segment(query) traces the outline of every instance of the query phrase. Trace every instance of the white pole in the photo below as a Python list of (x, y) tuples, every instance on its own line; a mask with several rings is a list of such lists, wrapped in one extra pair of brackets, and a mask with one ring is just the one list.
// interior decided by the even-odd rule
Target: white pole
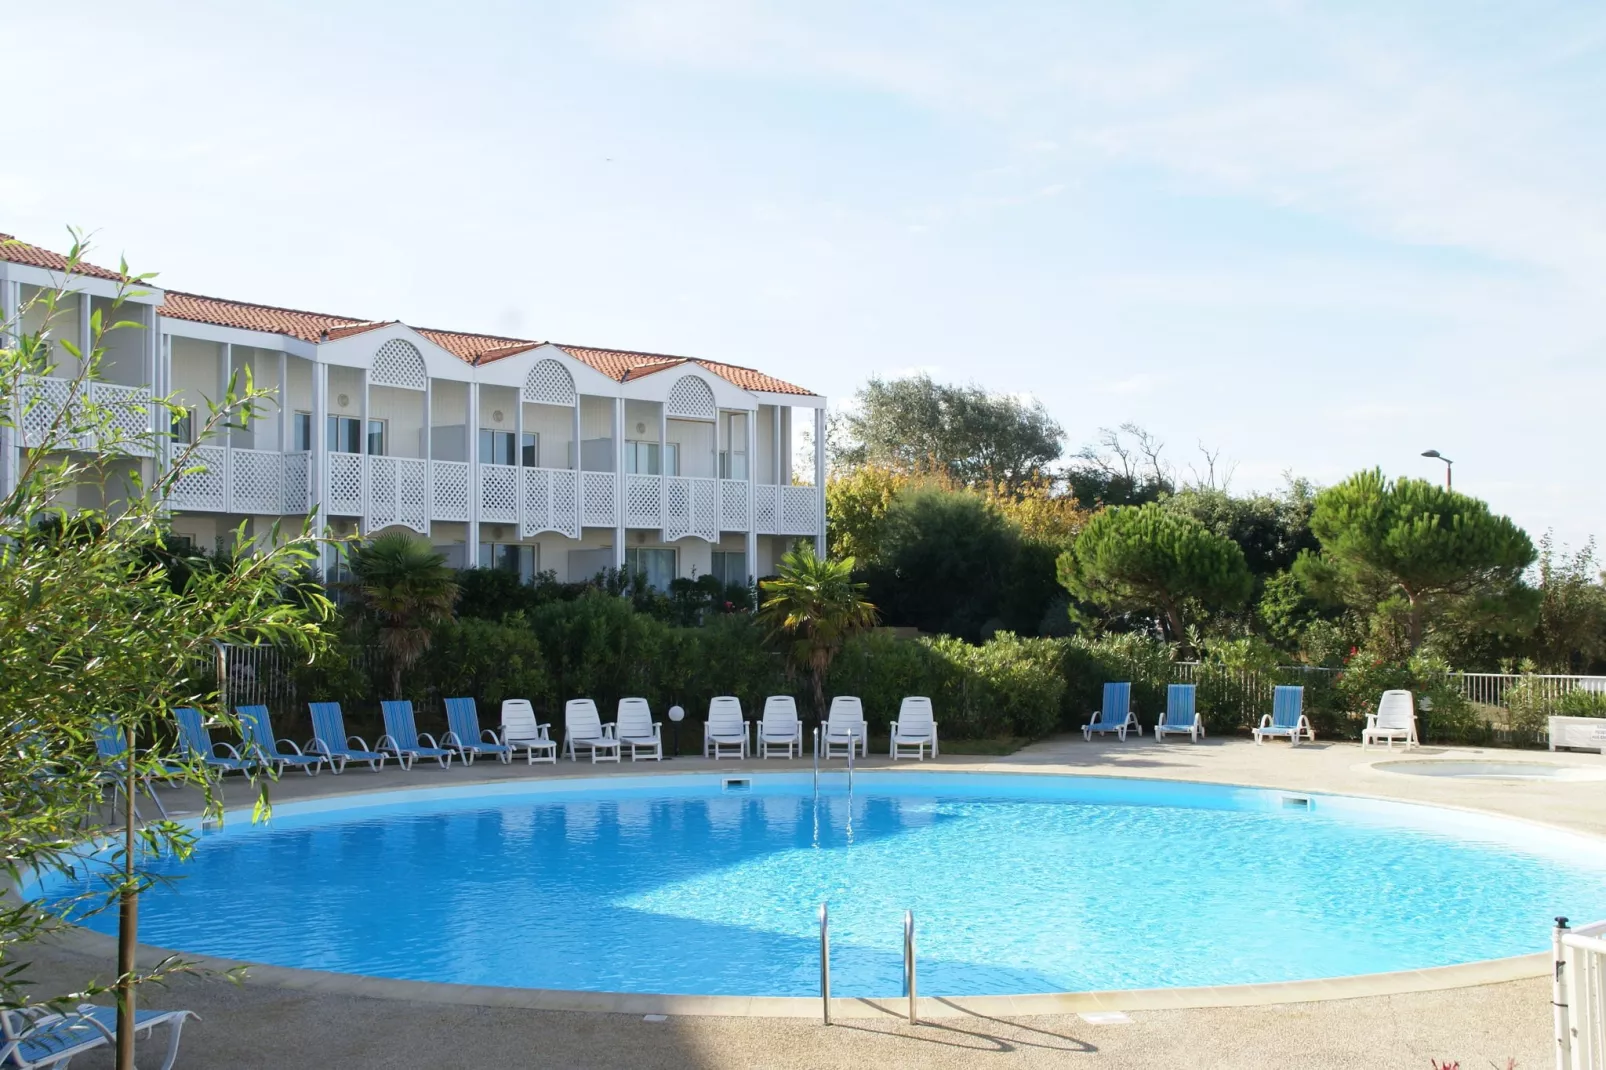
[(1570, 1070), (1572, 1065), (1571, 1042), (1571, 1026), (1568, 1000), (1569, 978), (1565, 975), (1566, 960), (1563, 939), (1568, 931), (1568, 918), (1556, 917), (1553, 932), (1553, 971), (1552, 986), (1553, 1028), (1556, 1045), (1555, 1056), (1556, 1070)]
[[(0, 275), (0, 345), (13, 349), (22, 335), (19, 319), (20, 301), (20, 285)], [(0, 425), (0, 497), (8, 496), (15, 487), (18, 444), (15, 427)], [(14, 424), (20, 412), (19, 399), (13, 399), (9, 422)]]
[(467, 438), (467, 455), (469, 462), (469, 489), (470, 497), (466, 552), (466, 560), (469, 567), (479, 567), (479, 541), (481, 496), (479, 463), (479, 383), (472, 379), (468, 384), (468, 399), (465, 425)]
[(755, 583), (758, 574), (757, 557), (756, 507), (754, 485), (756, 461), (756, 426), (758, 411), (756, 406), (746, 413), (746, 434), (745, 438), (746, 460), (745, 485), (744, 489), (747, 506), (747, 528), (744, 548), (746, 580), (749, 585)]
[(825, 420), (825, 410), (823, 406), (814, 410), (815, 483), (816, 493), (817, 531), (815, 548), (817, 559), (823, 561), (827, 558), (825, 496), (826, 467)]
[[(625, 540), (626, 534), (623, 504), (620, 494), (624, 480), (624, 439), (625, 399), (621, 396), (615, 398), (613, 426), (614, 454), (612, 467), (615, 474), (615, 496), (616, 500), (614, 566), (617, 571), (622, 573), (625, 566)], [(585, 497), (582, 489), (581, 500), (582, 505)], [(582, 474), (580, 481), (585, 481)]]

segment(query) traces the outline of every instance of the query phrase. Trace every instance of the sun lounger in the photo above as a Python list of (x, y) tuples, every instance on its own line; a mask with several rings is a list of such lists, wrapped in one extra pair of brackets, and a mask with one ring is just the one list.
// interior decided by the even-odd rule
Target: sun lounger
[(1130, 707), (1131, 682), (1108, 682), (1104, 685), (1101, 709), (1093, 713), (1091, 721), (1083, 726), (1084, 739), (1089, 740), (1094, 732), (1102, 733), (1116, 732), (1120, 740), (1124, 741), (1129, 730), (1141, 735), (1142, 729)]
[(1273, 713), (1263, 716), (1261, 723), (1253, 732), (1255, 743), (1259, 746), (1267, 737), (1288, 736), (1292, 745), (1297, 745), (1302, 738), (1314, 741), (1315, 735), (1308, 719), (1302, 712), (1303, 686), (1278, 686), (1274, 688)]
[(590, 699), (572, 699), (565, 704), (565, 752), (571, 760), (578, 761), (578, 749), (589, 749), (593, 764), (599, 760), (619, 762), (620, 746), (614, 735), (615, 725), (611, 723), (602, 723), (594, 701)]
[(264, 704), (237, 707), (249, 752), (260, 762), (274, 768), (276, 774), (282, 774), (286, 767), (300, 768), (310, 776), (317, 774), (325, 760), (321, 755), (304, 753), (292, 740), (275, 738), (268, 709)]
[(654, 760), (662, 760), (661, 724), (653, 721), (649, 705), (644, 697), (620, 698), (617, 709), (615, 735), (621, 750), (628, 748), (633, 761), (644, 753)]
[(1362, 736), (1362, 747), (1382, 741), (1391, 749), (1395, 740), (1402, 741), (1406, 749), (1420, 745), (1417, 733), (1414, 709), (1414, 697), (1409, 690), (1387, 690), (1381, 696), (1377, 713), (1369, 714)]
[(377, 742), (378, 750), (395, 755), (404, 769), (410, 770), (419, 758), (433, 758), (444, 768), (449, 768), (455, 752), (449, 748), (441, 746), (432, 735), (417, 732), (413, 706), (410, 700), (383, 700), (381, 704), (386, 734)]
[(1167, 690), (1167, 706), (1155, 728), (1155, 741), (1163, 741), (1167, 733), (1188, 735), (1192, 744), (1205, 735), (1202, 719), (1196, 710), (1196, 684), (1170, 684)]
[(340, 704), (335, 702), (308, 702), (315, 737), (306, 748), (308, 752), (322, 755), (330, 765), (332, 773), (340, 775), (348, 761), (367, 762), (374, 771), (382, 769), (388, 754), (370, 749), (363, 738), (346, 733)]
[(466, 765), (471, 765), (477, 756), (489, 755), (504, 763), (511, 763), (513, 748), (500, 741), (494, 731), (480, 728), (475, 700), (471, 697), (457, 697), (444, 700), (449, 730), (440, 740), (443, 746), (456, 750), (461, 761)]
[(937, 727), (930, 698), (913, 696), (904, 698), (901, 704), (898, 719), (891, 723), (890, 757), (895, 761), (901, 756), (908, 756), (903, 752), (912, 747), (918, 760), (923, 760), (928, 747), (933, 758), (937, 757)]
[[(749, 722), (744, 719), (739, 699), (732, 696), (721, 696), (711, 699), (707, 720), (704, 726), (704, 756), (718, 759), (725, 756), (744, 758), (749, 755)], [(735, 749), (735, 755), (726, 755), (730, 749)]]
[(557, 743), (549, 738), (550, 724), (538, 722), (531, 703), (524, 699), (505, 699), (501, 706), (501, 743), (509, 748), (509, 758), (520, 750), (525, 752), (528, 764), (539, 762), (557, 763)]
[(758, 728), (757, 750), (759, 758), (770, 758), (772, 748), (781, 748), (783, 755), (788, 758), (800, 756), (803, 736), (795, 701), (792, 696), (768, 696)]

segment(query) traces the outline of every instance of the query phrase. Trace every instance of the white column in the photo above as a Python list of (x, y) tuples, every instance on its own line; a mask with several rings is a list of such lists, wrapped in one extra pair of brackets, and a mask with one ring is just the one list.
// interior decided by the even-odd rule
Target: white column
[[(218, 392), (216, 399), (217, 404), (222, 405), (228, 396), (232, 372), (232, 343), (220, 343)], [(231, 445), (231, 436), (225, 424), (220, 445), (227, 446)]]
[(660, 453), (660, 471), (657, 477), (657, 487), (658, 513), (660, 529), (660, 537), (662, 540), (662, 528), (666, 520), (665, 514), (667, 499), (667, 478), (672, 474), (668, 466), (667, 437), (667, 402), (660, 402), (659, 437)]
[(582, 398), (577, 391), (574, 397), (574, 404), (572, 426), (572, 448), (571, 467), (576, 473), (576, 486), (580, 481), (579, 473), (583, 470), (581, 448), (581, 434), (582, 430), (581, 413)]
[(772, 406), (772, 432), (773, 444), (771, 474), (773, 483), (779, 485), (783, 483), (782, 475), (783, 469), (782, 455), (783, 441), (782, 435), (781, 406), (777, 404)]
[(426, 373), (426, 383), (424, 391), (422, 427), (423, 440), (421, 453), (425, 461), (425, 495), (426, 525), (432, 536), (434, 519), (433, 490), (433, 453), (432, 412), (433, 408), (432, 389), (433, 378)]
[(746, 413), (746, 493), (748, 522), (745, 543), (745, 564), (748, 581), (754, 580), (757, 576), (756, 555), (757, 551), (756, 506), (754, 489), (756, 462), (756, 423), (759, 410), (755, 407)]
[(827, 553), (826, 535), (825, 488), (826, 473), (825, 410), (822, 406), (814, 410), (814, 428), (815, 476), (817, 523), (816, 554), (818, 560), (825, 560)]
[(513, 461), (514, 467), (515, 541), (523, 542), (525, 500), (523, 492), (524, 480), (522, 453), (522, 442), (524, 435), (524, 402), (522, 386), (514, 386), (515, 421)]
[(371, 512), (369, 500), (371, 489), (369, 450), (370, 390), (370, 369), (365, 368), (361, 370), (362, 380), (361, 406), (359, 420), (359, 439), (358, 443), (360, 484), (362, 489), (361, 498), (362, 515), (359, 524), (359, 532), (366, 536), (368, 532), (368, 518)]
[[(328, 365), (314, 359), (311, 366), (312, 378), (312, 402), (310, 474), (312, 503), (318, 515), (316, 529), (319, 533), (327, 531), (329, 524), (326, 507), (327, 491), (328, 459), (327, 425)], [(330, 562), (327, 547), (321, 546), (319, 552), (321, 568), (327, 577)]]
[(624, 439), (625, 401), (624, 397), (615, 397), (613, 428), (614, 450), (613, 468), (615, 475), (616, 521), (615, 530), (614, 567), (622, 572), (625, 562), (625, 540), (626, 536), (623, 495), (624, 473)]
[[(92, 297), (87, 293), (81, 291), (78, 295), (79, 329), (79, 346), (83, 361), (89, 360), (95, 347), (94, 341), (91, 336)], [(103, 327), (109, 327), (110, 323), (104, 323)]]
[(469, 478), (468, 483), (470, 496), (466, 551), (466, 560), (468, 567), (479, 567), (479, 543), (481, 494), (479, 463), (479, 385), (476, 379), (468, 383), (468, 409), (465, 422), (467, 437), (467, 455), (469, 463)]
[(792, 452), (793, 448), (792, 435), (792, 408), (788, 406), (780, 406), (777, 413), (781, 428), (780, 443), (778, 454), (781, 466), (778, 484), (789, 485), (792, 480)]
[[(19, 318), (20, 302), (20, 285), (10, 279), (0, 278), (0, 344), (7, 348), (14, 348), (22, 335)], [(15, 428), (11, 426), (0, 426), (0, 496), (9, 495), (14, 489), (17, 476), (19, 445)], [(14, 420), (19, 413), (15, 406), (9, 416)]]
[[(159, 469), (164, 471), (170, 466), (172, 454), (171, 423), (171, 410), (153, 405), (153, 419), (157, 422), (156, 433), (156, 459)], [(160, 347), (152, 393), (157, 397), (165, 397), (171, 392), (172, 336), (164, 331), (159, 340)]]

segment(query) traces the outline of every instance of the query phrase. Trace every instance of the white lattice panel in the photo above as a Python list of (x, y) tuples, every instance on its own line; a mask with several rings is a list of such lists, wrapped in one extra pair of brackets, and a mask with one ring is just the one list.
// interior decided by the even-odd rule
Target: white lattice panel
[(632, 528), (654, 528), (663, 526), (662, 511), (662, 477), (654, 475), (628, 474), (625, 478), (625, 503), (626, 511), (625, 526)]
[(369, 373), (369, 382), (373, 385), (394, 387), (422, 391), (426, 389), (427, 373), (421, 353), (413, 344), (403, 339), (393, 339), (386, 342), (376, 351)]
[(365, 468), (363, 455), (343, 453), (327, 453), (327, 491), (325, 499), (325, 512), (330, 515), (353, 516), (365, 516), (364, 498)]
[(102, 415), (106, 422), (105, 430), (114, 438), (117, 452), (131, 455), (151, 456), (150, 420), (151, 394), (149, 389), (102, 382), (91, 383), (90, 400), (102, 410)]
[(579, 473), (569, 470), (549, 470), (551, 489), (551, 528), (578, 540), (580, 536), (581, 521), (580, 482)]
[(480, 464), (480, 515), (482, 520), (513, 522), (518, 519), (518, 468), (506, 465)]
[(711, 543), (719, 541), (718, 496), (717, 479), (697, 478), (692, 480), (692, 500), (691, 533)]
[(229, 458), (229, 511), (234, 513), (278, 515), (283, 511), (283, 466), (282, 455), (276, 452), (245, 449), (232, 449)]
[(818, 496), (816, 488), (811, 486), (786, 486), (781, 488), (784, 493), (782, 501), (782, 514), (780, 520), (781, 534), (800, 535), (812, 535), (817, 533), (818, 515)]
[(759, 533), (772, 534), (778, 533), (778, 518), (780, 514), (780, 493), (782, 488), (778, 486), (760, 484), (753, 487), (754, 517), (753, 529)]
[(581, 526), (614, 527), (616, 522), (615, 478), (613, 473), (603, 472), (583, 472), (581, 484), (582, 497), (581, 504)]
[(470, 502), (469, 485), (469, 465), (463, 462), (431, 461), (432, 475), (433, 519), (447, 521), (464, 521), (468, 519)]
[(363, 525), (365, 531), (379, 530), (395, 524), (396, 472), (393, 458), (378, 456), (368, 458), (368, 500)]
[(691, 479), (686, 477), (664, 477), (663, 490), (663, 540), (673, 541), (691, 533), (691, 504), (692, 500)]
[(427, 534), (429, 529), (428, 484), (428, 462), (421, 459), (396, 458), (396, 502), (395, 507), (396, 521), (422, 534)]
[(372, 531), (395, 525), (402, 525), (424, 534), (428, 533), (428, 517), (426, 507), (426, 462), (416, 459), (373, 456), (368, 458), (369, 474), (368, 508), (364, 523), (365, 529)]
[(745, 481), (721, 480), (719, 484), (719, 529), (723, 531), (747, 531), (749, 526), (749, 492), (750, 484)]
[(528, 373), (521, 397), (527, 402), (572, 406), (576, 403), (576, 392), (574, 382), (569, 370), (556, 360), (546, 358), (536, 363)]
[(708, 384), (695, 375), (686, 375), (679, 379), (671, 389), (666, 404), (666, 411), (669, 416), (712, 420), (717, 415), (714, 396)]
[(312, 507), (310, 489), (311, 454), (306, 452), (282, 455), (283, 464), (284, 512), (292, 515), (307, 513)]
[(221, 447), (197, 447), (183, 455), (175, 455), (175, 465), (181, 464), (186, 471), (176, 480), (171, 500), (174, 508), (226, 512), (228, 501), (228, 450)]
[(553, 531), (575, 539), (579, 537), (579, 510), (576, 493), (578, 484), (573, 471), (538, 468), (524, 468), (520, 470), (522, 488), (520, 532), (526, 538), (544, 531)]
[(72, 385), (66, 380), (43, 377), (29, 377), (22, 389), (22, 400), (21, 427), (23, 445), (36, 448), (42, 446), (52, 427), (68, 401)]

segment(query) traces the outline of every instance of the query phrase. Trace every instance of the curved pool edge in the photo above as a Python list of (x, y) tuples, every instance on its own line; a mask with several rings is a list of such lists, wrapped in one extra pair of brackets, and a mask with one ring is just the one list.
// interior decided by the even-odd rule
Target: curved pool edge
[[(920, 996), (917, 1013), (926, 1018), (1071, 1014), (1098, 1011), (1131, 1011), (1265, 1006), (1448, 990), (1551, 976), (1551, 955), (1540, 953), (1423, 969), (1307, 980), (1236, 985), (977, 996)], [(571, 1012), (814, 1019), (822, 1015), (819, 997), (656, 994), (522, 988), (408, 980), (268, 965), (186, 953), (140, 944), (137, 956), (142, 967), (177, 958), (199, 970), (219, 974), (243, 971), (243, 982), (273, 988), (419, 1003)], [(833, 1018), (906, 1017), (907, 997), (834, 997), (830, 1000)], [(116, 955), (117, 938), (77, 926), (65, 926), (49, 937), (54, 945), (67, 951), (97, 957)]]

